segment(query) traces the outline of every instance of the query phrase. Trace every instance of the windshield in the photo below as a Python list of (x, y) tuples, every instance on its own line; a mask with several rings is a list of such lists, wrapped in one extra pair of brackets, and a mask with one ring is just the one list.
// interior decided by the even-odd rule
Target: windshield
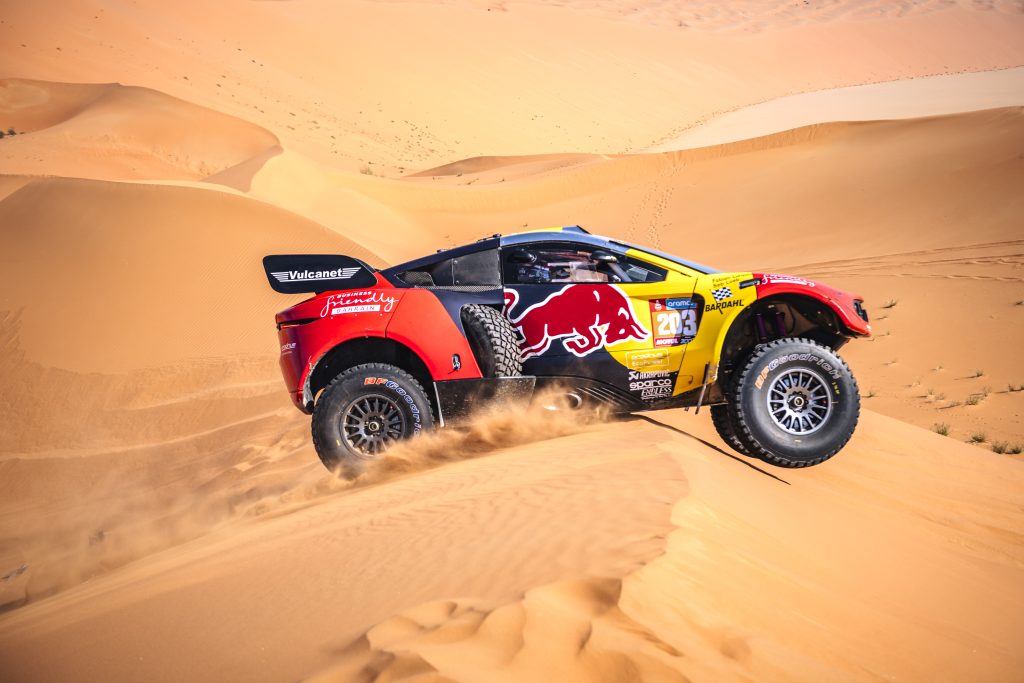
[(704, 274), (710, 274), (719, 273), (720, 271), (714, 268), (691, 261), (686, 260), (676, 256), (659, 250), (622, 241), (611, 240), (612, 243), (621, 246), (652, 254), (668, 261), (676, 263)]

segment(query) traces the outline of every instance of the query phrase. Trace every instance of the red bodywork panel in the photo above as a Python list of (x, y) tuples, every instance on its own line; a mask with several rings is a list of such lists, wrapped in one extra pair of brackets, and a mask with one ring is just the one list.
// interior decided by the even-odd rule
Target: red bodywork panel
[(796, 294), (813, 298), (825, 304), (838, 315), (843, 325), (853, 334), (861, 336), (869, 336), (871, 332), (870, 324), (860, 317), (854, 305), (855, 300), (864, 300), (861, 296), (848, 293), (818, 282), (793, 276), (765, 273), (753, 273), (754, 278), (760, 281), (756, 287), (758, 299), (781, 294)]
[[(280, 364), (285, 381), (295, 405), (305, 412), (313, 396), (307, 396), (309, 375), (324, 356), (337, 346), (351, 340), (372, 337), (390, 339), (407, 347), (424, 362), (433, 380), (476, 379), (482, 376), (466, 337), (437, 296), (429, 290), (397, 288), (376, 272), (376, 284), (369, 288), (347, 291), (325, 292), (276, 314), (281, 348)], [(452, 357), (458, 354), (462, 367), (453, 370)]]

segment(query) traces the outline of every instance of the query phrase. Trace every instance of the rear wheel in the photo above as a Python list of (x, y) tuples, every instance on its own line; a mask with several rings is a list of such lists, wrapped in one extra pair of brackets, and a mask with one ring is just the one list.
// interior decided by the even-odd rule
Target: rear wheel
[(339, 470), (343, 476), (351, 477), (360, 473), (368, 463), (399, 441), (416, 435), (434, 425), (430, 401), (419, 382), (404, 370), (387, 364), (371, 363), (354, 367), (337, 376), (322, 393), (314, 408), (311, 428), (314, 445), (323, 464), (331, 470)]
[(737, 442), (751, 454), (773, 464), (785, 467), (803, 467), (817, 464), (835, 455), (851, 438), (859, 417), (860, 399), (857, 383), (845, 362), (833, 350), (806, 339), (787, 338), (770, 342), (754, 352), (738, 374), (729, 391), (728, 415)]

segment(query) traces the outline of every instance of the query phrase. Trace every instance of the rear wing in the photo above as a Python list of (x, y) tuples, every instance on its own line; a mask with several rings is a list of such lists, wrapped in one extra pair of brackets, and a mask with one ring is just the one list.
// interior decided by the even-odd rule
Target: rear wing
[(276, 291), (284, 294), (317, 293), (327, 291), (354, 289), (371, 287), (377, 284), (376, 270), (358, 259), (341, 255), (268, 255), (263, 258), (263, 264), (270, 286)]

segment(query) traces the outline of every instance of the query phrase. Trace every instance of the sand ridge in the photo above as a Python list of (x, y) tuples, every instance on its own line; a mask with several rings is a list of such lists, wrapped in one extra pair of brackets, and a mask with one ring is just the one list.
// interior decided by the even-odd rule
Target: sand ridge
[[(1024, 333), (1021, 239), (1024, 121), (1015, 90), (1024, 56), (1020, 2), (648, 3), (636, 12), (606, 1), (187, 3), (74, 1), (9, 7), (0, 21), (0, 129), (0, 208), (0, 680), (878, 680), (1012, 680), (1022, 669), (1022, 456), (992, 451), (1023, 443), (1024, 369), (1012, 348)], [(403, 448), (352, 484), (323, 471), (310, 444), (308, 418), (296, 412), (281, 387), (272, 315), (299, 299), (271, 293), (259, 263), (265, 253), (344, 252), (380, 267), (497, 232), (574, 223), (728, 269), (768, 269), (817, 278), (866, 295), (877, 335), (842, 348), (863, 388), (864, 415), (855, 439), (837, 458), (810, 470), (782, 471), (736, 455), (724, 447), (705, 416), (674, 411), (591, 423), (509, 407)], [(731, 138), (655, 154), (653, 145), (734, 110)], [(759, 127), (765, 107), (774, 107), (770, 129)], [(1002, 83), (994, 100), (977, 83)]]

